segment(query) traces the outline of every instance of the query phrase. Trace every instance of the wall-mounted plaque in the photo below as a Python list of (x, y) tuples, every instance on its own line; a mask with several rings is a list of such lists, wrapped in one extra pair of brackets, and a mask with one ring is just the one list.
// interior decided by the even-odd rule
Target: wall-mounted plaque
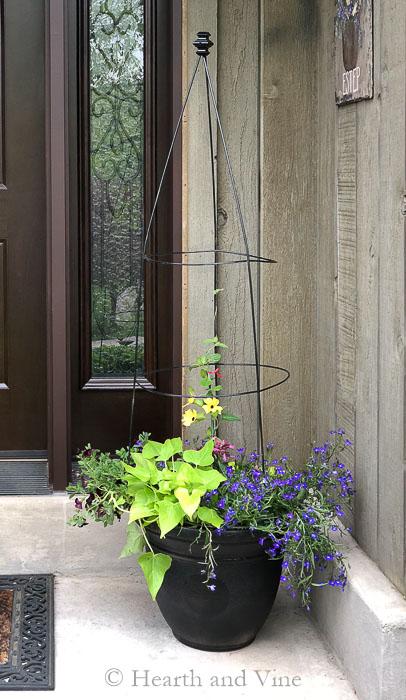
[(336, 104), (343, 104), (373, 97), (373, 25), (372, 0), (335, 0), (336, 15), (335, 20), (336, 93)]

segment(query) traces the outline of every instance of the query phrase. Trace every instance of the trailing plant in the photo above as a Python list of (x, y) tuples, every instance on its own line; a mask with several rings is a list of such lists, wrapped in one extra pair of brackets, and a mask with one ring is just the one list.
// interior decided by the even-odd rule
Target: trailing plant
[[(273, 444), (268, 442), (268, 451), (265, 461), (265, 473), (260, 455), (253, 452), (247, 460), (244, 455), (244, 450), (219, 441), (216, 467), (227, 477), (217, 489), (205, 495), (205, 503), (223, 517), (224, 522), (219, 531), (239, 527), (262, 532), (261, 543), (271, 559), (284, 558), (282, 579), (294, 597), (298, 591), (304, 604), (309, 609), (311, 588), (315, 586), (327, 585), (345, 587), (346, 581), (345, 558), (332, 534), (336, 532), (343, 534), (351, 529), (343, 526), (339, 518), (343, 516), (343, 505), (350, 505), (354, 493), (352, 474), (341, 461), (340, 456), (345, 447), (351, 443), (343, 438), (343, 430), (331, 431), (333, 438), (320, 447), (313, 446), (309, 459), (300, 470), (296, 470), (287, 458), (272, 459)], [(316, 572), (320, 580), (314, 582)], [(232, 451), (236, 456), (230, 460)]]
[(111, 457), (110, 453), (103, 453), (87, 445), (78, 457), (78, 469), (75, 481), (67, 486), (67, 490), (70, 494), (70, 498), (74, 497), (75, 512), (67, 524), (82, 527), (88, 524), (88, 519), (92, 519), (103, 523), (105, 527), (114, 523), (115, 518), (120, 519), (124, 508), (118, 505), (118, 501), (129, 507), (130, 503), (127, 498), (127, 486), (124, 480), (125, 473), (121, 460), (126, 457), (127, 452), (124, 448), (116, 452), (117, 458)]

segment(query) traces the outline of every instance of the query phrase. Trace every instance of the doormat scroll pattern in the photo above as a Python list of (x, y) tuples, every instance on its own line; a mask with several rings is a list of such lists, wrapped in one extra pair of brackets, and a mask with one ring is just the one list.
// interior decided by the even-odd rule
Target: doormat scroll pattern
[(0, 690), (54, 690), (54, 626), (53, 613), (54, 603), (53, 599), (54, 575), (30, 575), (0, 576)]

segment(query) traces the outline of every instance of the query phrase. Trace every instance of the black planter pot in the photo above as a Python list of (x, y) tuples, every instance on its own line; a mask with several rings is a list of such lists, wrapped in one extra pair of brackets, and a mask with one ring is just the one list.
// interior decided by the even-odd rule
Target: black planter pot
[(270, 560), (259, 542), (261, 534), (245, 530), (232, 530), (224, 532), (220, 535), (213, 533), (213, 547), (219, 547), (214, 554), (217, 564), (216, 568), (215, 591), (210, 591), (202, 582), (205, 578), (201, 573), (204, 554), (202, 547), (204, 543), (204, 534), (194, 543), (200, 531), (194, 528), (177, 528), (161, 539), (158, 527), (154, 524), (147, 527), (147, 536), (154, 551), (172, 556), (172, 565), (165, 575), (164, 581), (156, 599), (161, 612), (176, 638), (185, 645), (208, 651), (227, 651), (241, 648), (251, 643), (266, 620), (271, 610), (280, 582), (282, 560)]

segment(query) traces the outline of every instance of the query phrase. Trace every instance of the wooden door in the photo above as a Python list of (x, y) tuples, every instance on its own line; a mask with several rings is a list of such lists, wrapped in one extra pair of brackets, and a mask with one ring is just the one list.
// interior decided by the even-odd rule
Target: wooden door
[[(89, 442), (95, 447), (112, 451), (128, 444), (135, 337), (135, 308), (139, 277), (139, 258), (148, 214), (171, 140), (174, 123), (180, 109), (181, 83), (181, 0), (87, 0), (78, 4), (71, 15), (70, 114), (71, 341), (72, 455)], [(156, 269), (150, 265), (145, 271), (141, 328), (141, 353), (138, 359), (146, 369), (180, 364), (181, 276), (167, 266)], [(154, 250), (179, 250), (181, 185), (179, 140), (163, 189), (153, 234)], [(157, 440), (180, 432), (180, 412), (172, 399), (155, 396), (137, 389), (134, 437), (141, 431), (150, 431)], [(148, 379), (162, 390), (173, 392), (180, 375), (169, 372)]]
[(45, 451), (47, 447), (46, 306), (46, 182), (45, 159), (45, 61), (44, 0), (0, 0), (0, 290), (0, 459), (35, 455), (35, 451)]

